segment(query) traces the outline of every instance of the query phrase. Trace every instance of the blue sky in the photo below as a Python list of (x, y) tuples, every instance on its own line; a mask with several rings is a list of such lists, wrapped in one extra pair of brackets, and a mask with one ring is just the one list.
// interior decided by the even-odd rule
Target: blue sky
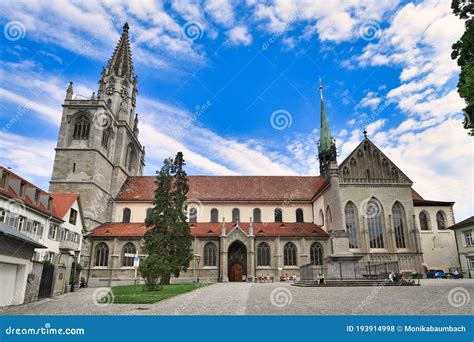
[(472, 213), (473, 144), (460, 125), (463, 102), (456, 93), (458, 69), (455, 62), (450, 59), (451, 45), (463, 33), (463, 23), (451, 14), (450, 1), (418, 1), (413, 3), (392, 1), (243, 1), (209, 0), (196, 2), (184, 1), (40, 1), (35, 3), (19, 0), (0, 2), (1, 45), (0, 78), (0, 162), (45, 188), (51, 173), (55, 143), (61, 116), (61, 106), (68, 82), (73, 81), (76, 96), (89, 97), (96, 90), (101, 68), (105, 65), (117, 42), (124, 22), (129, 21), (133, 60), (139, 80), (138, 112), (140, 119), (140, 139), (147, 149), (145, 174), (153, 174), (165, 157), (183, 150), (190, 174), (318, 174), (316, 144), (319, 134), (319, 100), (318, 77), (322, 78), (330, 128), (339, 148), (340, 162), (360, 142), (365, 125), (371, 138), (414, 182), (414, 188), (426, 198), (457, 201), (455, 208), (458, 220)]

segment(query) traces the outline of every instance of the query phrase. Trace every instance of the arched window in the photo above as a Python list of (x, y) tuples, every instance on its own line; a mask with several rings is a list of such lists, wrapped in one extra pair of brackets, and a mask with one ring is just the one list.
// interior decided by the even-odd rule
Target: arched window
[(297, 208), (299, 209), (296, 209), (296, 222), (304, 222), (304, 217), (303, 210), (301, 208)]
[(284, 247), (284, 265), (287, 266), (296, 266), (297, 264), (297, 249), (295, 245), (291, 242), (288, 242)]
[(384, 232), (383, 215), (381, 207), (379, 203), (374, 199), (370, 199), (367, 203), (364, 214), (367, 220), (368, 233), (369, 237), (369, 242), (370, 248), (384, 248)]
[(76, 122), (74, 126), (73, 137), (74, 140), (87, 140), (89, 136), (90, 124), (90, 120), (84, 115), (82, 115)]
[(282, 213), (282, 209), (280, 208), (276, 208), (274, 211), (274, 221), (277, 222), (283, 222)]
[(111, 134), (111, 128), (109, 127), (107, 128), (105, 128), (102, 134), (102, 142), (101, 140), (102, 146), (106, 149), (107, 149), (109, 145), (109, 142)]
[(442, 230), (446, 229), (446, 216), (444, 212), (440, 210), (440, 211), (437, 212), (436, 216), (437, 228), (438, 230)]
[(257, 266), (270, 266), (270, 247), (267, 243), (263, 242), (258, 245), (257, 252)]
[(319, 222), (321, 226), (324, 226), (325, 223), (323, 210), (321, 209), (320, 208), (319, 215)]
[(423, 231), (430, 230), (429, 219), (427, 213), (423, 211), (419, 215), (420, 225), (420, 229)]
[(323, 263), (323, 248), (319, 242), (316, 242), (312, 244), (310, 248), (310, 256), (311, 264), (316, 265), (322, 265)]
[(109, 251), (108, 247), (105, 243), (101, 242), (96, 246), (95, 257), (95, 266), (108, 266), (108, 257)]
[(253, 221), (259, 223), (261, 222), (261, 210), (258, 208), (254, 208), (253, 211)]
[(395, 235), (396, 245), (397, 248), (406, 248), (405, 233), (405, 214), (404, 210), (402, 206), (398, 201), (393, 205), (392, 212), (393, 222)]
[(234, 208), (232, 211), (232, 222), (237, 223), (240, 221), (240, 210), (238, 208)]
[(216, 266), (217, 264), (217, 249), (215, 244), (210, 242), (205, 245), (204, 250), (204, 266)]
[(197, 221), (197, 209), (195, 208), (190, 208), (189, 213), (189, 222), (192, 223), (196, 223)]
[(131, 212), (130, 208), (125, 208), (123, 209), (123, 213), (122, 222), (125, 223), (130, 223), (131, 219)]
[(219, 220), (218, 214), (218, 210), (216, 208), (212, 208), (214, 209), (211, 209), (211, 222), (218, 222)]
[(134, 257), (129, 255), (132, 254), (136, 255), (136, 248), (134, 244), (130, 242), (129, 242), (124, 245), (124, 246), (122, 250), (122, 265), (126, 267), (132, 267), (134, 263)]
[(357, 214), (357, 210), (353, 202), (348, 202), (345, 208), (345, 212), (346, 228), (349, 235), (349, 248), (359, 248), (358, 225)]
[(146, 211), (146, 217), (148, 220), (151, 216), (153, 212), (153, 208), (148, 208)]

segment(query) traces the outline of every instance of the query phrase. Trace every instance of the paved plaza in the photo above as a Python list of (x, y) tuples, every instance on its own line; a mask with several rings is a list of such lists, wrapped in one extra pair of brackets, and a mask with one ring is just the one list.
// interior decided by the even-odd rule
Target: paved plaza
[(95, 305), (93, 298), (97, 289), (90, 288), (24, 305), (6, 308), (0, 311), (0, 315), (353, 315), (474, 315), (474, 280), (450, 280), (438, 279), (436, 280), (423, 280), (420, 287), (341, 287), (309, 288), (295, 287), (287, 283), (252, 284), (248, 283), (217, 283), (153, 304), (109, 304), (105, 306)]

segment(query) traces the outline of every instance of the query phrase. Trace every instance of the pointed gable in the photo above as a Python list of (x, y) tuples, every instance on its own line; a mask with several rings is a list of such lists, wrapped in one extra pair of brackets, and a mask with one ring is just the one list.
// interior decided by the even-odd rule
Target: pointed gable
[(411, 180), (369, 139), (365, 138), (354, 150), (340, 165), (342, 183), (374, 183), (397, 184), (412, 184)]

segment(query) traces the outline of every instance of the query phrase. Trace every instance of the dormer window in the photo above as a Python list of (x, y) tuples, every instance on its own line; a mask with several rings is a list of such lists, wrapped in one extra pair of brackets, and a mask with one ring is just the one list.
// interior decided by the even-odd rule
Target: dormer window
[(25, 182), (21, 182), (20, 187), (20, 191), (19, 195), (20, 197), (24, 197), (26, 192), (26, 184)]
[(34, 199), (35, 204), (39, 204), (40, 199), (40, 195), (41, 193), (39, 189), (36, 189), (35, 194), (35, 201)]
[(2, 174), (0, 185), (1, 188), (3, 189), (7, 189), (9, 174), (4, 170)]
[(52, 208), (53, 199), (54, 198), (50, 197), (48, 199), (48, 210), (50, 211)]

